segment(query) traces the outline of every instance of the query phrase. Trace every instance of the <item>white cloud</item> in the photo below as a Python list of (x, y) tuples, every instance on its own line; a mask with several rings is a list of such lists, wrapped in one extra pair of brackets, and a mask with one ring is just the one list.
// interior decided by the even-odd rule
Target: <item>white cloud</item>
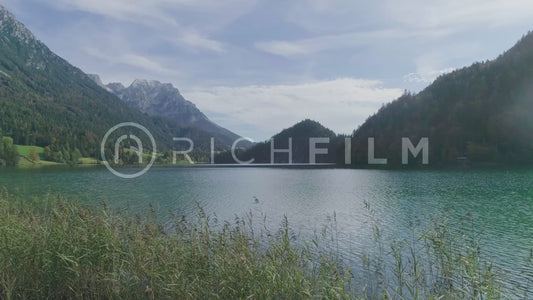
[(75, 10), (82, 11), (115, 19), (126, 21), (131, 21), (136, 23), (149, 24), (153, 25), (158, 24), (177, 25), (176, 21), (164, 13), (164, 8), (168, 5), (167, 1), (151, 0), (153, 1), (136, 1), (136, 3), (126, 0), (57, 0), (55, 1), (49, 1), (49, 4), (61, 9), (68, 10)]
[(399, 40), (404, 40), (422, 37), (431, 38), (438, 38), (449, 34), (449, 31), (445, 29), (440, 30), (428, 30), (424, 29), (416, 30), (389, 29), (385, 30), (381, 30), (357, 32), (353, 32), (337, 34), (320, 36), (312, 38), (290, 41), (266, 41), (254, 43), (256, 48), (265, 52), (282, 56), (288, 57), (306, 54), (311, 54), (329, 50), (344, 49), (352, 49), (363, 46), (380, 43), (393, 43)]
[(457, 42), (453, 44), (441, 46), (440, 48), (430, 51), (425, 52), (419, 56), (413, 58), (416, 68), (416, 72), (409, 73), (403, 76), (403, 81), (411, 83), (420, 83), (426, 85), (434, 81), (439, 76), (453, 71), (456, 68), (449, 67), (450, 65), (454, 65), (454, 61), (470, 60), (469, 58), (473, 56), (480, 51), (481, 46), (478, 43), (469, 41), (470, 42)]
[(136, 68), (146, 73), (153, 74), (176, 76), (181, 74), (176, 70), (164, 67), (164, 66), (153, 59), (145, 56), (133, 53), (105, 53), (95, 48), (86, 48), (85, 51), (88, 54), (94, 57), (105, 61), (109, 64), (118, 65), (122, 64), (127, 66)]
[(401, 95), (402, 89), (383, 88), (381, 81), (349, 78), (342, 78), (333, 80), (319, 81), (290, 85), (258, 85), (233, 87), (223, 86), (208, 88), (198, 88), (188, 89), (183, 92), (184, 96), (194, 102), (216, 122), (241, 134), (259, 140), (264, 140), (283, 129), (289, 127), (306, 118), (314, 119), (338, 133), (350, 133), (370, 115), (376, 111), (382, 104), (393, 100)]
[(342, 32), (360, 30), (366, 26), (378, 28), (394, 28), (413, 29), (446, 28), (461, 31), (475, 26), (482, 28), (516, 24), (529, 21), (533, 12), (533, 7), (529, 0), (473, 0), (465, 1), (459, 0), (437, 1), (413, 0), (406, 1), (386, 0), (375, 2), (347, 0), (294, 0), (291, 8), (286, 13), (286, 19), (310, 31), (322, 34), (326, 32)]
[(418, 83), (427, 84), (433, 82), (438, 76), (452, 72), (455, 69), (451, 68), (448, 68), (439, 70), (434, 70), (423, 72), (411, 73), (407, 74), (403, 77), (404, 81), (412, 83)]
[[(218, 29), (226, 25), (254, 8), (259, 0), (227, 0), (223, 1), (213, 0), (153, 0), (145, 1), (117, 0), (42, 0), (61, 10), (76, 10), (107, 17), (113, 19), (132, 22), (132, 23), (149, 25), (153, 27), (161, 29), (161, 25), (172, 26), (179, 26), (185, 23), (198, 29)], [(194, 17), (187, 17), (190, 15)]]
[[(388, 0), (373, 2), (358, 0), (298, 0), (284, 1), (238, 0), (160, 0), (140, 1), (120, 0), (3, 0), (3, 4), (11, 10), (53, 50), (87, 72), (100, 74), (104, 80), (128, 83), (134, 78), (146, 78), (175, 83), (187, 96), (216, 121), (243, 134), (262, 139), (306, 117), (316, 119), (338, 132), (350, 132), (384, 102), (391, 101), (401, 93), (401, 89), (388, 89), (383, 86), (396, 86), (413, 90), (422, 88), (440, 74), (476, 61), (493, 58), (507, 49), (529, 29), (533, 6), (524, 0), (484, 0), (431, 2), (419, 0), (402, 1)], [(321, 80), (328, 78), (347, 78), (288, 85), (283, 83), (306, 79)], [(375, 78), (385, 82), (361, 80), (352, 78)]]
[(178, 39), (178, 43), (183, 43), (188, 46), (190, 46), (195, 49), (197, 48), (211, 51), (216, 52), (224, 52), (225, 50), (224, 44), (220, 42), (207, 38), (196, 32), (192, 30), (183, 32), (181, 37)]
[[(155, 39), (172, 41), (177, 46), (194, 50), (206, 50), (218, 53), (224, 52), (224, 43), (213, 39), (209, 37), (211, 30), (229, 22), (240, 16), (252, 7), (253, 1), (245, 5), (242, 0), (234, 0), (227, 4), (235, 5), (235, 9), (225, 10), (218, 1), (208, 0), (162, 0), (140, 1), (133, 3), (129, 0), (58, 0), (48, 2), (59, 9), (66, 10), (77, 10), (105, 17), (115, 21), (128, 22), (145, 26), (152, 31)], [(199, 18), (183, 18), (189, 13), (199, 14)], [(127, 24), (121, 24), (120, 27), (128, 28)]]
[(315, 50), (309, 47), (305, 48), (304, 43), (299, 43), (284, 41), (272, 41), (268, 42), (256, 42), (255, 47), (263, 51), (273, 54), (287, 57), (306, 54)]
[(180, 74), (176, 70), (170, 69), (164, 67), (160, 64), (146, 57), (140, 55), (134, 54), (124, 54), (115, 58), (117, 62), (126, 64), (132, 66), (141, 68), (145, 70), (161, 74), (176, 74), (174, 75)]
[(50, 4), (61, 9), (77, 10), (105, 16), (112, 18), (137, 22), (143, 22), (146, 18), (156, 20), (160, 23), (165, 22), (175, 25), (175, 21), (170, 12), (177, 10), (184, 10), (196, 12), (208, 12), (219, 11), (224, 8), (232, 7), (238, 10), (238, 7), (248, 7), (245, 2), (256, 2), (254, 1), (236, 0), (224, 1), (226, 2), (211, 0), (158, 0), (142, 1), (120, 0), (53, 0), (55, 1), (45, 0)]
[(506, 25), (507, 26), (525, 21), (529, 21), (533, 12), (533, 8), (529, 0), (475, 0), (467, 1), (453, 0), (437, 2), (431, 2), (420, 0), (416, 0), (400, 2), (389, 0), (381, 5), (382, 9), (383, 17), (391, 18), (399, 23), (418, 28), (439, 27), (454, 28), (458, 30), (470, 29), (475, 26), (490, 27)]

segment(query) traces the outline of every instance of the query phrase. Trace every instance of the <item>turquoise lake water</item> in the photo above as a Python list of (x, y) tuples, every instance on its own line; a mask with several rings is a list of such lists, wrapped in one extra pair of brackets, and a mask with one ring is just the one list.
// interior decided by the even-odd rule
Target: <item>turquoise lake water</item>
[[(250, 212), (257, 216), (266, 216), (267, 227), (276, 230), (286, 216), (295, 235), (306, 237), (329, 225), (335, 214), (338, 229), (339, 251), (347, 261), (356, 265), (362, 253), (371, 249), (373, 233), (369, 221), (369, 205), (384, 235), (384, 241), (410, 237), (413, 230), (421, 233), (431, 217), (446, 215), (454, 227), (473, 227), (481, 242), (483, 256), (494, 262), (516, 289), (527, 289), (533, 278), (533, 268), (525, 263), (533, 246), (533, 170), (472, 170), (424, 171), (321, 169), (243, 168), (152, 168), (147, 174), (135, 179), (120, 179), (104, 168), (15, 170), (0, 169), (0, 187), (6, 187), (10, 193), (23, 197), (61, 194), (68, 199), (91, 205), (100, 205), (104, 202), (118, 210), (129, 208), (132, 212), (145, 213), (151, 205), (164, 223), (170, 213), (194, 217), (200, 206), (220, 220), (233, 220), (236, 216), (243, 217)], [(413, 229), (413, 224), (421, 224)]]

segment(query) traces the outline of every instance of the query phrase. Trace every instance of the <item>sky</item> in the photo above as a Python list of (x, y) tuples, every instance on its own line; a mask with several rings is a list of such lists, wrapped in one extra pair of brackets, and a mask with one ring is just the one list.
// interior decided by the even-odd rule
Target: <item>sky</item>
[(171, 83), (213, 121), (243, 136), (262, 141), (306, 118), (315, 120), (338, 133), (349, 134), (386, 103), (394, 100), (406, 90), (417, 93), (440, 75), (476, 62), (494, 58), (512, 46), (532, 28), (533, 5), (528, 1), (498, 0), (440, 1), (404, 0), (361, 1), (355, 0), (108, 0), (1, 0), (1, 4), (9, 10), (53, 51), (87, 73), (98, 74), (105, 83), (120, 82), (127, 86), (135, 79), (152, 79)]

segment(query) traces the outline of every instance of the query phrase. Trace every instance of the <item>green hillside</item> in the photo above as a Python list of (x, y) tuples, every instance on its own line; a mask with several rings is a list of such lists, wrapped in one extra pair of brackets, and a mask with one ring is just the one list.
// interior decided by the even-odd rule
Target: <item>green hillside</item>
[[(513, 164), (533, 163), (533, 83), (533, 34), (529, 33), (525, 36), (512, 48), (492, 61), (480, 62), (439, 77), (429, 86), (418, 94), (407, 93), (396, 100), (384, 106), (355, 131), (352, 140), (352, 158), (354, 165), (367, 166), (367, 141), (369, 137), (375, 137), (375, 151), (376, 157), (388, 158), (388, 165), (401, 165), (401, 137), (409, 137), (414, 145), (423, 137), (429, 137), (429, 165), (449, 165), (464, 161), (472, 163)], [(411, 164), (419, 164), (421, 156), (415, 160), (411, 159)]]
[[(309, 163), (310, 138), (329, 138), (329, 143), (320, 143), (316, 145), (317, 149), (328, 148), (328, 154), (320, 154), (316, 156), (316, 163), (334, 163), (337, 150), (342, 144), (343, 137), (337, 135), (332, 131), (326, 128), (319, 123), (315, 121), (307, 119), (298, 123), (291, 127), (283, 130), (279, 133), (273, 136), (275, 149), (288, 149), (289, 145), (289, 138), (292, 138), (292, 163)], [(253, 158), (255, 163), (271, 163), (271, 140), (256, 144), (249, 149), (236, 151), (238, 159), (242, 161), (247, 161)], [(215, 157), (216, 163), (236, 163), (229, 152), (224, 152)], [(288, 163), (288, 153), (276, 153), (274, 157), (274, 163)]]
[[(210, 135), (200, 129), (182, 127), (178, 122), (160, 117), (151, 117), (127, 105), (114, 95), (101, 88), (79, 69), (53, 53), (7, 11), (0, 5), (0, 135), (12, 137), (15, 144), (24, 145), (48, 146), (58, 157), (61, 152), (63, 157), (77, 149), (86, 157), (99, 157), (100, 140), (108, 129), (121, 122), (136, 122), (148, 128), (162, 150), (172, 147), (172, 137), (189, 137), (195, 140), (195, 149), (209, 149)], [(216, 145), (222, 148), (226, 145), (218, 141)]]

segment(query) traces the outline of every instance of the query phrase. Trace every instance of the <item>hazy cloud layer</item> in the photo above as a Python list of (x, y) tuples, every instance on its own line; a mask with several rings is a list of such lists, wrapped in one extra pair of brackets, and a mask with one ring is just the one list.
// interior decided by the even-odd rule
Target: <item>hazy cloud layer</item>
[(54, 51), (88, 73), (100, 74), (104, 82), (119, 81), (127, 85), (136, 78), (154, 79), (173, 83), (213, 119), (233, 130), (256, 139), (263, 139), (303, 118), (313, 118), (339, 132), (350, 132), (384, 102), (392, 101), (403, 89), (419, 91), (439, 75), (475, 62), (494, 58), (512, 45), (529, 30), (533, 7), (528, 1), (498, 0), (447, 1), (433, 2), (418, 0), (401, 1), (307, 0), (280, 1), (264, 0), (153, 0), (149, 1), (99, 0), (3, 0), (2, 4), (10, 10)]
[(289, 127), (306, 118), (310, 118), (318, 121), (336, 132), (349, 134), (370, 115), (376, 112), (381, 105), (401, 95), (402, 89), (385, 89), (380, 81), (347, 78), (333, 80), (312, 82), (290, 85), (250, 85), (252, 86), (197, 88), (183, 92), (188, 99), (196, 99), (197, 106), (216, 116), (215, 120), (224, 126), (238, 129), (241, 134), (260, 140), (266, 140), (279, 130)]

